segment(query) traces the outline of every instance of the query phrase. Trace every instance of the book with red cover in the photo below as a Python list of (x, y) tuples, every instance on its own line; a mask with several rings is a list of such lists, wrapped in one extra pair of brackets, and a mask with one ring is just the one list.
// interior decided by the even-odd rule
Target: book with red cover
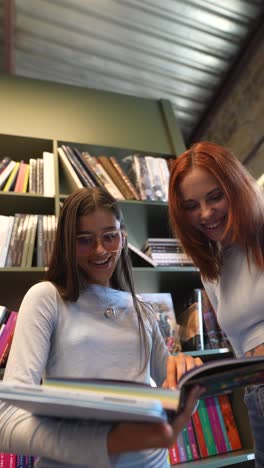
[(6, 351), (6, 349), (10, 347), (10, 340), (12, 340), (12, 338), (14, 331), (18, 314), (14, 311), (11, 311), (7, 321), (3, 330), (0, 336), (0, 365), (2, 364), (2, 360), (5, 355)]
[(232, 449), (232, 450), (236, 450), (241, 449), (242, 445), (238, 431), (236, 423), (229, 398), (229, 396), (227, 395), (219, 395), (218, 398), (219, 402), (222, 412), (228, 436)]
[(171, 465), (180, 463), (180, 455), (178, 445), (176, 441), (169, 449), (169, 455)]
[(191, 420), (192, 419), (194, 431), (196, 436), (196, 438), (198, 445), (201, 458), (203, 458), (209, 456), (209, 454), (205, 440), (205, 439), (199, 413), (197, 408), (197, 410), (193, 413)]

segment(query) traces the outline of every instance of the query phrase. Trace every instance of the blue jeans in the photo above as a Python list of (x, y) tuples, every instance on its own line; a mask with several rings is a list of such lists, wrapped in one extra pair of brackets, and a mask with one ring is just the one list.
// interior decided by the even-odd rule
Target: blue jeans
[(253, 436), (254, 440), (255, 449), (255, 468), (264, 468), (264, 385), (259, 385), (257, 386), (252, 386), (246, 387), (244, 398), (248, 411), (249, 418)]

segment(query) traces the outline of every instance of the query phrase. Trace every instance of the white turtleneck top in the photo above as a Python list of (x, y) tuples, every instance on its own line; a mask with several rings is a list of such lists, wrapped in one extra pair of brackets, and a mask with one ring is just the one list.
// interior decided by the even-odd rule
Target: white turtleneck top
[[(165, 381), (168, 352), (156, 321), (150, 316), (144, 320), (151, 351), (150, 359), (144, 372), (140, 374), (142, 364), (139, 340), (137, 316), (129, 293), (97, 285), (88, 285), (75, 303), (63, 301), (55, 287), (49, 282), (42, 282), (33, 286), (26, 294), (20, 308), (14, 338), (7, 365), (4, 380), (11, 380), (22, 383), (40, 383), (42, 376), (51, 377), (60, 376), (67, 377), (124, 379), (147, 383), (150, 383), (150, 376), (159, 386)], [(39, 456), (38, 467), (43, 468), (49, 467), (124, 468), (163, 468), (167, 466), (167, 450), (149, 450), (112, 457), (108, 456), (106, 443), (111, 424), (92, 421), (67, 420), (38, 417), (0, 401), (0, 438), (2, 451)], [(117, 311), (113, 318), (106, 318), (103, 312), (111, 306)]]
[(245, 356), (246, 352), (256, 347), (264, 342), (264, 271), (257, 268), (255, 264), (251, 261), (249, 266), (245, 253), (237, 246), (235, 245), (226, 249), (223, 254), (223, 264), (221, 274), (219, 280), (215, 282), (202, 281), (211, 302), (215, 310), (219, 324), (229, 339), (236, 356), (239, 357)]

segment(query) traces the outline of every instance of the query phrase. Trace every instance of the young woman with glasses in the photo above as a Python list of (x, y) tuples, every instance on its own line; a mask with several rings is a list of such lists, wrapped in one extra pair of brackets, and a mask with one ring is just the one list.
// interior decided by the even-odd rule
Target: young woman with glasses
[[(45, 280), (30, 289), (22, 302), (4, 379), (18, 382), (39, 384), (44, 373), (46, 377), (105, 378), (150, 383), (150, 376), (159, 385), (175, 388), (177, 380), (188, 369), (202, 362), (186, 355), (170, 356), (153, 315), (136, 296), (127, 244), (127, 235), (119, 205), (105, 190), (98, 188), (84, 188), (73, 193), (64, 202), (58, 223), (54, 251)], [(173, 443), (191, 415), (201, 391), (197, 388), (191, 393), (184, 411), (176, 418), (173, 424), (163, 423), (125, 423), (115, 424), (92, 421), (74, 421), (34, 417), (25, 411), (0, 403), (0, 430), (1, 450), (39, 456), (38, 467), (82, 467), (105, 468), (109, 467), (164, 468), (168, 466), (166, 449)]]

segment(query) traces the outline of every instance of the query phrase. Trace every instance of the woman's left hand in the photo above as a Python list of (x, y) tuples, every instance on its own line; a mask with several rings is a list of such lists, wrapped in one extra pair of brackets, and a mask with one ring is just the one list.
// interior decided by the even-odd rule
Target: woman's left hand
[(175, 356), (169, 355), (167, 361), (167, 375), (165, 380), (162, 386), (164, 388), (168, 388), (175, 389), (177, 386), (180, 379), (185, 372), (195, 367), (199, 366), (203, 364), (202, 360), (198, 357), (194, 358), (191, 356), (183, 353), (179, 353), (179, 354)]

